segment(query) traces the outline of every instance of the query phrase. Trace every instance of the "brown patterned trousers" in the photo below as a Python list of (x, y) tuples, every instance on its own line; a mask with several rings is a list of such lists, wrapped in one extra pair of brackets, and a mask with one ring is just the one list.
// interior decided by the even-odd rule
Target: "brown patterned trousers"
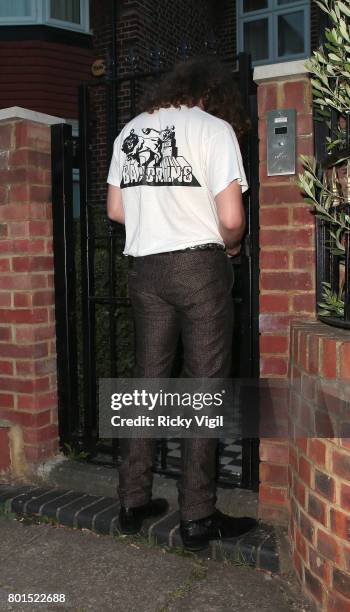
[[(196, 250), (192, 251), (176, 251), (134, 258), (129, 256), (129, 291), (135, 323), (136, 355), (135, 378), (170, 378), (180, 333), (182, 339), (184, 364), (183, 376), (195, 378), (213, 377), (222, 378), (230, 376), (231, 362), (233, 318), (233, 304), (231, 295), (234, 279), (232, 264), (223, 250)], [(206, 517), (214, 511), (216, 499), (216, 452), (218, 440), (214, 438), (181, 439), (181, 477), (177, 483), (180, 512), (182, 520), (194, 520)], [(153, 465), (156, 443), (155, 439), (120, 439), (121, 462), (119, 468), (119, 481), (118, 492), (122, 506), (133, 507), (146, 503), (152, 496)]]

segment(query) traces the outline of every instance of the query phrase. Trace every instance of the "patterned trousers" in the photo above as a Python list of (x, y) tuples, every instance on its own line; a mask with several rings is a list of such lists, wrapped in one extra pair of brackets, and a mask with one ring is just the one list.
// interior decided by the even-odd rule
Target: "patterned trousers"
[[(135, 323), (136, 358), (135, 378), (170, 378), (180, 333), (183, 347), (183, 376), (195, 378), (213, 377), (220, 378), (229, 377), (231, 372), (232, 333), (233, 327), (233, 304), (231, 295), (234, 279), (232, 264), (223, 250), (196, 250), (192, 251), (163, 253), (134, 258), (129, 256), (129, 291)], [(177, 482), (181, 520), (194, 520), (206, 517), (214, 511), (216, 499), (216, 453), (218, 440), (214, 438), (181, 439), (181, 479)], [(121, 457), (118, 492), (122, 506), (131, 507), (145, 504), (152, 496), (152, 472), (156, 443), (154, 439), (120, 439)]]

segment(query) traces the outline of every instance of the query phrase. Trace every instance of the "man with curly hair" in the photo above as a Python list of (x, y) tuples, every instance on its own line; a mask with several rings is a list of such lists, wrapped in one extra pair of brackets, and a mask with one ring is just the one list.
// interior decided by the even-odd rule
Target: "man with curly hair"
[[(184, 375), (191, 378), (225, 378), (231, 375), (233, 304), (231, 295), (234, 279), (230, 257), (238, 253), (246, 224), (242, 195), (248, 188), (238, 140), (248, 127), (231, 74), (217, 59), (200, 58), (178, 64), (143, 101), (143, 112), (130, 121), (116, 138), (108, 176), (107, 212), (110, 219), (125, 224), (126, 238), (124, 252), (129, 264), (129, 289), (135, 322), (136, 346), (136, 378), (166, 378), (171, 376), (179, 335), (182, 339)], [(216, 466), (217, 438), (182, 439), (182, 473), (178, 484), (181, 536), (185, 547), (195, 551), (205, 547), (210, 540), (241, 535), (257, 524), (249, 517), (231, 518), (216, 509)], [(152, 499), (152, 469), (155, 447), (155, 439), (122, 439), (119, 473), (120, 529), (125, 534), (138, 533), (145, 518), (163, 515), (169, 506), (165, 499)]]

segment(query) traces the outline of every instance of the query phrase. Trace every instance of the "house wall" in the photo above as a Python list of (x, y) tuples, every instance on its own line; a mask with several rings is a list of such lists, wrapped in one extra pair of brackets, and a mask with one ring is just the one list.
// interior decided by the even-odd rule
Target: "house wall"
[[(157, 47), (164, 54), (163, 61), (172, 64), (178, 56), (177, 50), (183, 40), (190, 45), (189, 55), (200, 53), (205, 48), (204, 44), (213, 31), (216, 37), (220, 53), (227, 56), (235, 50), (235, 39), (234, 24), (235, 6), (230, 0), (224, 0), (210, 1), (199, 3), (194, 0), (180, 0), (175, 4), (170, 0), (155, 3), (150, 0), (124, 0), (117, 4), (117, 24), (116, 39), (119, 74), (125, 72), (128, 67), (125, 61), (125, 56), (131, 47), (139, 57), (139, 66), (142, 70), (152, 67), (152, 59), (149, 53)], [(108, 58), (111, 52), (112, 26), (112, 0), (106, 0), (103, 12), (98, 2), (90, 1), (91, 26), (94, 33), (94, 47), (96, 56)]]
[(14, 106), (18, 106), (61, 117), (74, 119), (78, 117), (78, 85), (83, 80), (89, 79), (91, 74), (90, 70), (92, 59), (92, 52), (87, 41), (83, 46), (37, 39), (35, 33), (31, 40), (2, 40), (1, 36), (5, 26), (0, 29), (0, 59), (1, 63), (0, 88), (0, 108), (8, 108)]

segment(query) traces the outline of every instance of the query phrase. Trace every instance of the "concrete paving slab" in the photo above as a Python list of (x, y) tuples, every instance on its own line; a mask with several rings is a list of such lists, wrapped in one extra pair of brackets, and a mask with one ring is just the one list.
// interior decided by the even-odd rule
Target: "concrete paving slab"
[[(295, 589), (292, 593), (288, 584), (282, 580), (246, 567), (240, 567), (188, 556), (180, 556), (129, 538), (115, 538), (99, 535), (86, 530), (81, 531), (59, 526), (27, 524), (6, 517), (0, 519), (0, 611), (15, 612), (66, 610), (77, 612), (94, 611), (113, 612), (251, 612), (301, 612), (311, 610)], [(46, 604), (8, 603), (8, 596), (11, 592), (26, 595), (30, 593), (63, 593), (66, 597), (66, 603)]]
[[(132, 611), (152, 612), (161, 608), (166, 604), (169, 592), (183, 584), (191, 572), (193, 561), (189, 559), (171, 555), (157, 549), (141, 548), (135, 544), (128, 545), (105, 536), (100, 536), (87, 531), (77, 531), (62, 527), (53, 527), (49, 525), (26, 525), (3, 518), (0, 522), (1, 551), (0, 570), (0, 610), (5, 611), (51, 610), (58, 609), (81, 611), (93, 610), (133, 612)], [(31, 593), (63, 593), (66, 597), (66, 604), (51, 605), (45, 604), (9, 604), (7, 600), (10, 593), (26, 594)]]
[(220, 566), (214, 562), (208, 562), (207, 567), (207, 574), (205, 579), (194, 583), (192, 587), (180, 597), (175, 590), (173, 600), (168, 603), (167, 612), (271, 612), (305, 611), (310, 609), (302, 599), (295, 598), (284, 583), (268, 575), (245, 568)]

